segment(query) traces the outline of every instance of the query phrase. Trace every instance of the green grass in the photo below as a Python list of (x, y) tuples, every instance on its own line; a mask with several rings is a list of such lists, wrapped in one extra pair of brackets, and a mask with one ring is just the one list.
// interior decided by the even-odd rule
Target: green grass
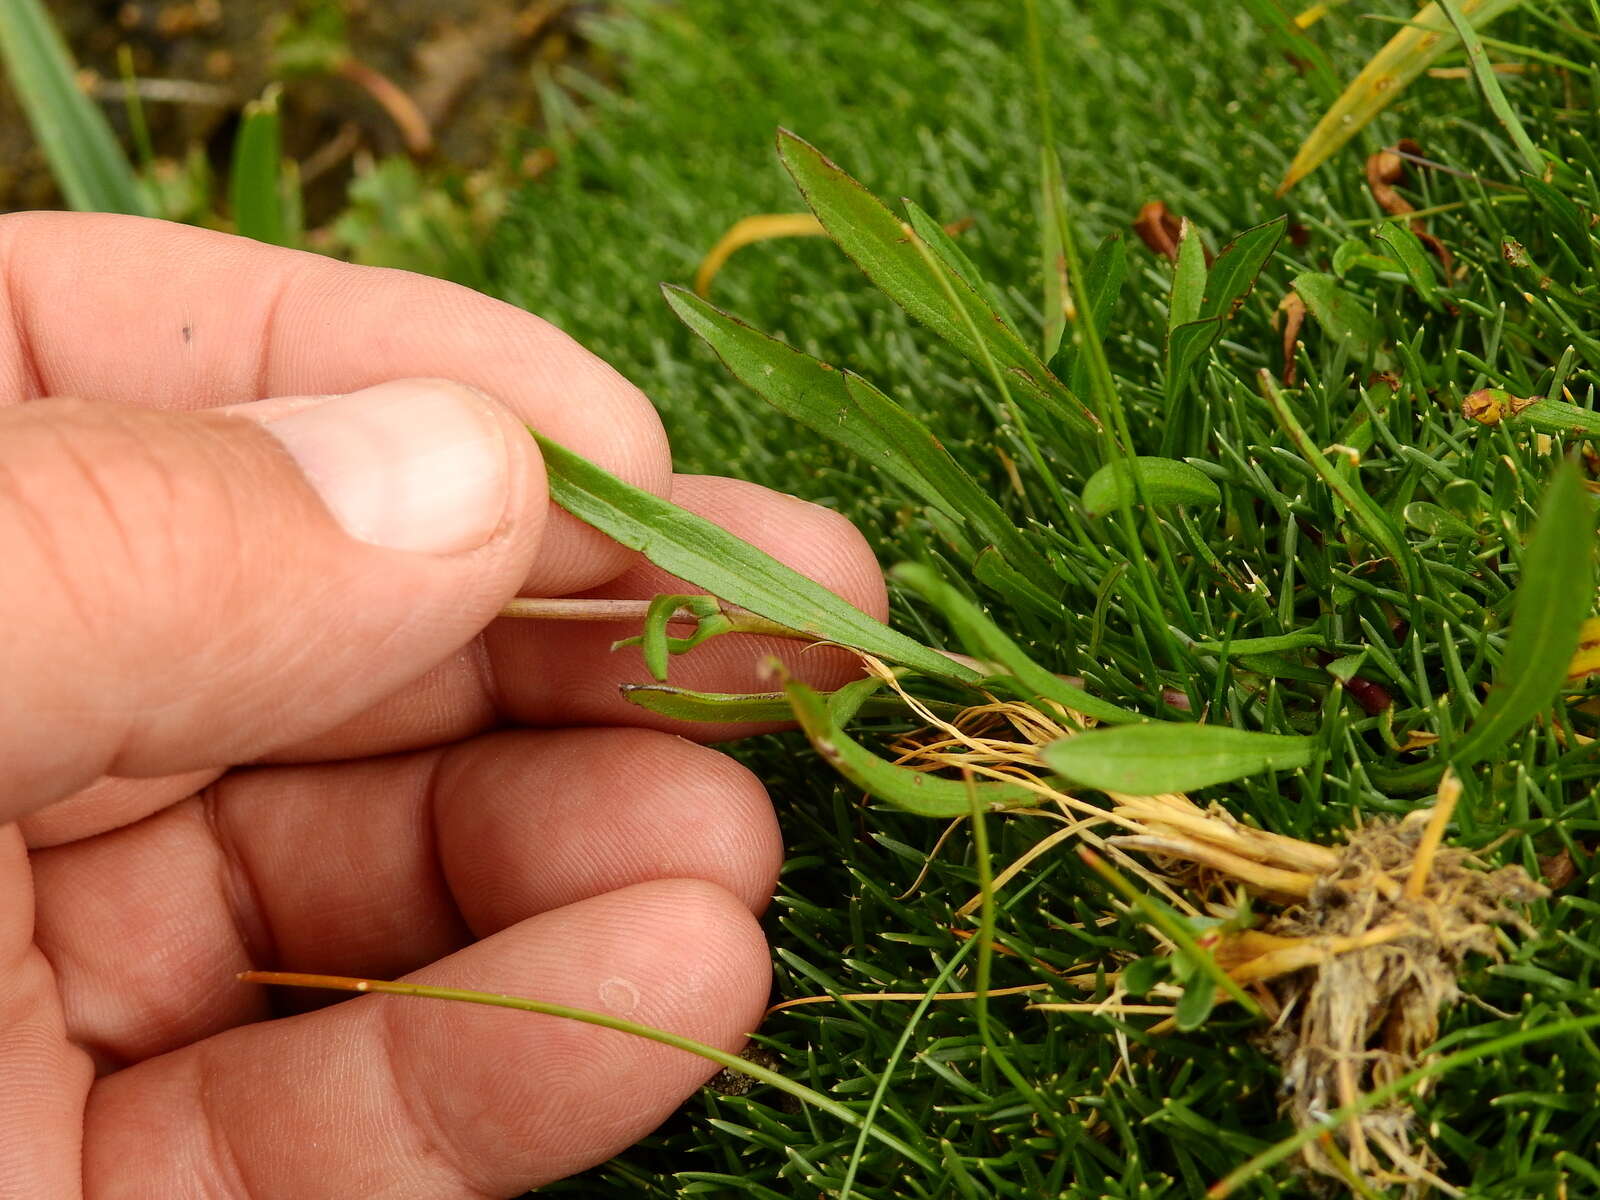
[[(1172, 401), (1164, 352), (1173, 270), (1131, 242), (1128, 281), (1102, 332), (1134, 453), (1186, 459), (1219, 487), (1218, 504), (1090, 517), (1075, 500), (1106, 450), (1044, 431), (1031, 451), (987, 375), (902, 315), (825, 239), (776, 242), (741, 250), (715, 282), (712, 301), (828, 362), (858, 371), (917, 414), (1011, 515), (1055, 585), (1043, 596), (972, 568), (964, 534), (853, 457), (780, 418), (724, 372), (660, 302), (657, 281), (686, 282), (719, 233), (740, 216), (802, 208), (772, 149), (775, 126), (794, 128), (882, 197), (911, 196), (940, 221), (974, 220), (958, 240), (1036, 347), (1043, 335), (1038, 136), (1020, 7), (1005, 2), (775, 5), (683, 0), (634, 6), (595, 31), (620, 71), (615, 92), (560, 78), (582, 100), (554, 103), (561, 167), (522, 196), (491, 252), (501, 293), (557, 321), (641, 383), (664, 411), (682, 469), (736, 474), (837, 506), (860, 522), (885, 559), (929, 562), (1049, 670), (1082, 676), (1091, 694), (1155, 718), (1186, 719), (1174, 696), (1221, 725), (1315, 738), (1313, 765), (1204, 789), (1252, 824), (1313, 840), (1425, 803), (1442, 759), (1392, 749), (1412, 730), (1455, 742), (1480, 713), (1486, 684), (1520, 659), (1505, 627), (1516, 599), (1539, 593), (1522, 550), (1557, 458), (1514, 421), (1486, 428), (1460, 416), (1462, 397), (1485, 386), (1594, 404), (1597, 316), (1595, 10), (1580, 2), (1504, 17), (1484, 43), (1495, 61), (1532, 61), (1521, 45), (1571, 65), (1499, 78), (1503, 97), (1534, 144), (1565, 165), (1545, 186), (1522, 177), (1525, 155), (1471, 79), (1421, 79), (1367, 132), (1280, 202), (1272, 189), (1332, 97), (1315, 64), (1301, 74), (1261, 15), (1267, 5), (1044, 3), (1044, 49), (1064, 173), (1085, 252), (1155, 198), (1196, 222), (1212, 246), (1286, 211), (1297, 236), (1284, 242), (1182, 400)], [(736, 1099), (703, 1094), (643, 1145), (550, 1194), (622, 1196), (832, 1196), (889, 1197), (1192, 1196), (1294, 1131), (1277, 1113), (1277, 1074), (1235, 1006), (1220, 1006), (1199, 1029), (1151, 1039), (1146, 1024), (1041, 1012), (995, 997), (984, 1020), (972, 1003), (819, 1004), (771, 1017), (759, 1035), (798, 1081), (873, 1117), (948, 1169), (929, 1173), (767, 1090)], [(1586, 1029), (1511, 1047), (1526, 1030), (1600, 1013), (1597, 758), (1569, 735), (1600, 732), (1572, 700), (1470, 771), (1452, 837), (1537, 872), (1539, 856), (1567, 849), (1578, 877), (1528, 914), (1537, 935), (1508, 940), (1504, 963), (1477, 962), (1462, 983), (1470, 999), (1444, 1015), (1439, 1051), (1458, 1055), (1417, 1105), (1447, 1179), (1484, 1200), (1598, 1191), (1600, 1048)], [(742, 749), (777, 797), (791, 854), (769, 924), (780, 995), (971, 988), (978, 962), (951, 932), (987, 865), (958, 833), (909, 897), (942, 825), (882, 806), (869, 808), (789, 740)], [(1098, 925), (1112, 906), (1104, 885), (1070, 853), (1054, 853), (996, 897), (994, 987), (1053, 980), (1033, 960), (1059, 968), (1149, 954), (1155, 942), (1135, 917)], [(1365, 153), (1404, 136), (1452, 170), (1414, 174), (1405, 185), (1461, 271), (1436, 294), (1380, 228), (1361, 170)], [(1392, 29), (1348, 4), (1309, 32), (1339, 81), (1351, 78)], [(1296, 278), (1320, 319), (1307, 322), (1297, 384), (1276, 406), (1256, 378), (1281, 367), (1273, 310)], [(1394, 697), (1391, 710), (1367, 715), (1306, 643), (1361, 660), (1354, 669)], [(986, 822), (992, 866), (1007, 864), (1055, 826), (1024, 815)], [(896, 596), (899, 627), (934, 645), (955, 641), (938, 607)], [(1259, 1196), (1313, 1196), (1317, 1187), (1282, 1165), (1250, 1183)], [(1359, 472), (1319, 451), (1339, 443), (1361, 450)], [(1274, 638), (1231, 657), (1219, 645)]]

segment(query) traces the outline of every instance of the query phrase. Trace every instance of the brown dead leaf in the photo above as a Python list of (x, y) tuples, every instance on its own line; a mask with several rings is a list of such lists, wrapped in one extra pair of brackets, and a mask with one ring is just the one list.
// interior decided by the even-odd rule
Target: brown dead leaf
[[(1401, 139), (1394, 148), (1385, 148), (1370, 156), (1366, 162), (1366, 179), (1375, 201), (1388, 215), (1399, 216), (1415, 212), (1415, 206), (1397, 192), (1396, 185), (1405, 178), (1407, 160), (1421, 157), (1421, 147), (1412, 139)], [(1428, 230), (1422, 218), (1412, 218), (1410, 228), (1439, 260), (1447, 281), (1453, 265), (1453, 256), (1440, 240)]]
[(1557, 890), (1572, 882), (1577, 877), (1577, 870), (1569, 850), (1563, 847), (1558, 853), (1547, 856), (1541, 856), (1538, 860), (1540, 876), (1544, 885), (1552, 890)]
[(1302, 298), (1291, 289), (1280, 304), (1278, 312), (1283, 315), (1283, 336), (1282, 340), (1283, 366), (1281, 373), (1282, 384), (1286, 387), (1294, 386), (1297, 376), (1296, 351), (1299, 335), (1307, 314), (1307, 308)]
[(1132, 229), (1150, 250), (1175, 264), (1178, 259), (1178, 244), (1181, 231), (1181, 221), (1169, 211), (1164, 202), (1153, 199), (1145, 204), (1132, 224)]

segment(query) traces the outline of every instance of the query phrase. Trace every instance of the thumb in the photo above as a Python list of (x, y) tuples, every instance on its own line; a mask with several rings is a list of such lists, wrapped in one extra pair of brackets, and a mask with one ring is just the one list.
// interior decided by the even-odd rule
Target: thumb
[(405, 380), (341, 396), (276, 399), (211, 412), (179, 413), (51, 399), (0, 410), (0, 778), (0, 823), (68, 794), (102, 774), (149, 776), (238, 762), (330, 728), (423, 673), (470, 640), (518, 589), (538, 548), (547, 509), (544, 471), (535, 444), (509, 412), (471, 388), (437, 380)]

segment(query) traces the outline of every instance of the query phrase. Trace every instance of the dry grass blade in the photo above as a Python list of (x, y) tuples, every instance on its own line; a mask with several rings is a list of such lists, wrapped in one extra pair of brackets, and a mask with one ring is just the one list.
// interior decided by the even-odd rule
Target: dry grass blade
[(707, 298), (714, 278), (732, 255), (745, 246), (776, 238), (828, 236), (816, 217), (809, 213), (762, 214), (746, 217), (734, 223), (708, 252), (697, 269), (694, 282), (694, 292), (702, 298)]
[[(1281, 196), (1333, 155), (1404, 91), (1405, 87), (1447, 51), (1460, 43), (1445, 12), (1435, 3), (1429, 3), (1374, 56), (1327, 111), (1297, 153), (1277, 191)], [(1457, 7), (1462, 18), (1477, 30), (1519, 5), (1523, 0), (1465, 0)]]

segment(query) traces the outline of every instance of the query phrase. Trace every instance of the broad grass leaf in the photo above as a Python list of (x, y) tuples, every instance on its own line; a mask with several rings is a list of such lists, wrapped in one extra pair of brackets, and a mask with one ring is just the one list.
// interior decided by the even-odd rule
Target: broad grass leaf
[(1218, 988), (1210, 976), (1202, 971), (1195, 971), (1187, 983), (1174, 1013), (1174, 1021), (1177, 1029), (1185, 1032), (1194, 1030), (1203, 1025), (1214, 1009), (1218, 995)]
[(855, 648), (935, 677), (961, 682), (976, 682), (978, 674), (866, 615), (825, 588), (711, 522), (626, 483), (560, 445), (530, 430), (543, 452), (552, 498), (570, 513), (624, 545), (643, 554), (650, 562), (710, 593), (807, 636)]
[(1509, 637), (1494, 683), (1477, 717), (1450, 755), (1452, 765), (1460, 771), (1489, 757), (1552, 703), (1566, 679), (1582, 625), (1594, 609), (1594, 572), (1595, 516), (1577, 468), (1569, 461), (1558, 469), (1544, 497), (1537, 522), (1521, 561), (1518, 586), (1514, 595)]
[(957, 521), (967, 520), (962, 504), (976, 493), (981, 501), (987, 499), (960, 467), (916, 419), (876, 388), (846, 386), (845, 373), (760, 332), (683, 289), (664, 284), (662, 294), (679, 319), (715, 351), (731, 372), (779, 411), (826, 439), (851, 451)]
[[(784, 683), (794, 716), (820, 756), (852, 783), (880, 800), (917, 815), (949, 819), (971, 813), (969, 786), (965, 781), (944, 778), (891, 763), (868, 750), (844, 732), (830, 707), (816, 692), (792, 678)], [(978, 781), (971, 784), (983, 809), (995, 809), (1037, 805), (1040, 797), (1020, 785), (991, 781)], [(834, 696), (841, 697), (852, 688), (863, 688), (878, 681), (868, 679), (839, 690)], [(847, 703), (854, 703), (854, 697), (845, 697)]]
[(1333, 276), (1317, 272), (1305, 272), (1295, 278), (1292, 287), (1328, 335), (1341, 344), (1356, 358), (1379, 370), (1387, 370), (1393, 361), (1383, 347), (1383, 335), (1378, 321), (1364, 300), (1345, 290)]
[(891, 578), (918, 593), (948, 620), (968, 653), (1003, 667), (1017, 684), (1013, 689), (1021, 698), (1030, 701), (1040, 697), (1054, 701), (1070, 709), (1112, 724), (1142, 720), (1139, 714), (1100, 699), (1050, 673), (1033, 661), (970, 600), (924, 565), (907, 563), (891, 569)]
[(1374, 236), (1390, 248), (1398, 259), (1413, 287), (1428, 306), (1436, 310), (1441, 307), (1432, 259), (1419, 237), (1406, 225), (1391, 221), (1379, 227)]
[(39, 0), (7, 0), (0, 4), (0, 54), (10, 84), (35, 133), (38, 143), (69, 206), (80, 211), (144, 214), (148, 211), (132, 168), (99, 105), (77, 85), (75, 68), (68, 49)]
[(1146, 723), (1090, 732), (1055, 741), (1042, 749), (1044, 760), (1051, 769), (1073, 783), (1105, 791), (1141, 795), (1188, 791), (1271, 770), (1290, 770), (1310, 763), (1316, 746), (1313, 738), (1238, 730), (1229, 727), (1183, 723)]
[(665, 286), (662, 293), (677, 316), (716, 352), (732, 373), (774, 407), (822, 437), (856, 453), (954, 521), (969, 525), (1018, 569), (1037, 581), (1049, 581), (1049, 570), (1002, 508), (959, 464), (919, 420), (863, 378), (829, 366), (758, 331), (683, 289)]
[(289, 218), (290, 205), (285, 202), (289, 183), (283, 164), (281, 124), (278, 101), (280, 89), (273, 85), (261, 98), (246, 104), (236, 137), (230, 166), (229, 197), (235, 230), (239, 235), (269, 244), (291, 246), (296, 241)]
[(998, 294), (983, 278), (970, 258), (946, 229), (913, 200), (904, 197), (902, 201), (913, 229), (941, 262), (970, 286), (1015, 336), (1021, 337), (1014, 320)]
[[(1355, 137), (1374, 117), (1403, 93), (1405, 87), (1441, 56), (1458, 45), (1460, 40), (1438, 3), (1428, 3), (1374, 55), (1323, 116), (1298, 151), (1277, 191), (1281, 196)], [(1522, 0), (1463, 0), (1458, 10), (1474, 29), (1482, 29), (1501, 15), (1519, 6)]]
[[(1103, 239), (1085, 268), (1084, 289), (1090, 297), (1095, 329), (1103, 334), (1109, 329), (1127, 277), (1126, 244), (1120, 232)], [(1074, 395), (1083, 396), (1091, 387), (1088, 357), (1079, 347), (1069, 346), (1061, 352), (1064, 358), (1070, 351), (1069, 387)]]
[(1044, 320), (1042, 354), (1045, 362), (1052, 362), (1061, 345), (1069, 306), (1065, 250), (1061, 238), (1061, 217), (1058, 211), (1064, 189), (1058, 157), (1047, 146), (1041, 156), (1041, 262), (1043, 281), (1043, 302)]
[(1105, 464), (1092, 475), (1083, 489), (1081, 503), (1092, 516), (1102, 516), (1117, 509), (1121, 503), (1121, 494), (1125, 494), (1131, 504), (1138, 500), (1131, 482), (1135, 473), (1149, 502), (1158, 507), (1192, 504), (1220, 504), (1221, 491), (1211, 478), (1186, 462), (1154, 456), (1139, 456), (1130, 468), (1130, 460), (1119, 460)]
[(949, 293), (912, 242), (913, 231), (845, 172), (796, 135), (781, 129), (778, 135), (779, 154), (810, 207), (838, 245), (887, 296), (980, 368), (991, 358), (1002, 371), (1022, 375), (1054, 401), (1054, 406), (1039, 415), (1064, 420), (1070, 433), (1089, 436), (1098, 427), (1095, 418), (1049, 371), (964, 278), (948, 269)]
[(1187, 219), (1183, 219), (1181, 227), (1178, 254), (1170, 296), (1168, 320), (1169, 332), (1179, 326), (1196, 320), (1200, 317), (1205, 296), (1207, 280), (1204, 246), (1197, 228)]

